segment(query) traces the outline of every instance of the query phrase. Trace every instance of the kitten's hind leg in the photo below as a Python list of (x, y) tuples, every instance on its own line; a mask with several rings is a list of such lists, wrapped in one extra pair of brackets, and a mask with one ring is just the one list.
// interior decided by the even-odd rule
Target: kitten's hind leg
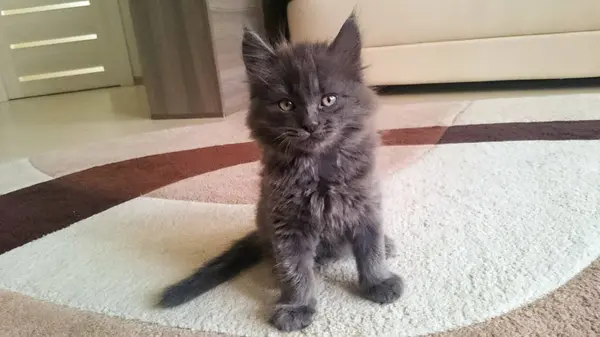
[(390, 271), (385, 261), (386, 249), (386, 241), (379, 224), (375, 219), (367, 219), (362, 223), (353, 229), (350, 237), (359, 275), (359, 284), (362, 296), (370, 300), (381, 304), (395, 302), (401, 295), (403, 290), (403, 286), (401, 278)]
[(275, 261), (275, 267), (280, 284), (281, 295), (271, 319), (272, 324), (277, 328), (283, 331), (291, 331), (303, 329), (312, 323), (313, 317), (316, 311), (316, 300), (314, 296), (314, 259), (316, 247), (316, 240), (304, 235), (286, 232), (281, 235), (274, 234), (273, 250)]

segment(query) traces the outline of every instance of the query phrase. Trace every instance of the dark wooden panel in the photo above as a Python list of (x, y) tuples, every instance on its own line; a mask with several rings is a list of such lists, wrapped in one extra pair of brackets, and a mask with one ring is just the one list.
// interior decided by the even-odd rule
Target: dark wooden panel
[[(241, 46), (244, 24), (252, 27), (262, 33), (262, 17), (258, 0), (253, 3), (245, 0), (240, 2), (236, 8), (223, 9), (225, 4), (221, 4), (219, 0), (213, 0), (209, 9), (209, 14), (213, 45), (213, 52), (216, 57), (220, 89), (223, 98), (222, 105), (224, 113), (227, 114), (247, 108), (248, 102), (248, 94), (245, 70), (241, 54)], [(232, 4), (228, 0), (226, 4)]]
[(144, 78), (143, 82), (147, 89), (152, 118), (182, 118), (223, 116), (223, 111), (216, 62), (214, 57), (212, 36), (206, 0), (130, 0), (131, 10)]
[(269, 41), (274, 44), (278, 42), (282, 39), (289, 39), (289, 33), (287, 15), (287, 6), (291, 0), (261, 0), (263, 12), (263, 21), (266, 34)]

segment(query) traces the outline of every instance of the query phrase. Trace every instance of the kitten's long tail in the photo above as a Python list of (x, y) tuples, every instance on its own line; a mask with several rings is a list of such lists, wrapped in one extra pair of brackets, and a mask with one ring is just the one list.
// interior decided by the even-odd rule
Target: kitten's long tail
[(191, 300), (199, 296), (222, 283), (231, 279), (244, 270), (251, 267), (261, 261), (263, 257), (263, 251), (256, 232), (252, 232), (236, 242), (225, 252), (221, 255), (211, 260), (206, 264), (200, 268), (193, 274), (185, 279), (169, 287), (163, 292), (160, 300), (158, 306), (165, 308), (175, 307)]

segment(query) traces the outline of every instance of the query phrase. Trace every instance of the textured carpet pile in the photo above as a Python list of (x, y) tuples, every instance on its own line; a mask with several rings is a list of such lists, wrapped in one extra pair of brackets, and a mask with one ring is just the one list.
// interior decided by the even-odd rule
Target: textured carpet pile
[[(319, 275), (319, 311), (314, 323), (305, 331), (284, 335), (347, 336), (600, 336), (600, 95), (567, 95), (557, 96), (493, 99), (469, 102), (443, 102), (402, 105), (384, 99), (377, 117), (383, 143), (378, 153), (378, 166), (382, 179), (385, 227), (399, 249), (389, 264), (406, 280), (407, 292), (400, 301), (388, 306), (376, 305), (354, 296), (350, 289), (357, 277), (352, 261), (340, 261)], [(0, 336), (283, 336), (266, 323), (278, 290), (267, 266), (261, 265), (188, 304), (168, 311), (153, 308), (161, 288), (185, 276), (252, 228), (256, 194), (259, 151), (249, 139), (242, 112), (216, 123), (168, 130), (70, 148), (0, 164)]]

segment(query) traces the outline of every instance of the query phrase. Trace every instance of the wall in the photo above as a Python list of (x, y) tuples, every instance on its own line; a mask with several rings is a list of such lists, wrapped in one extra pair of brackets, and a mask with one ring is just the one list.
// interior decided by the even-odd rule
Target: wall
[(3, 102), (8, 100), (8, 97), (5, 90), (4, 85), (1, 78), (0, 79), (0, 102)]

